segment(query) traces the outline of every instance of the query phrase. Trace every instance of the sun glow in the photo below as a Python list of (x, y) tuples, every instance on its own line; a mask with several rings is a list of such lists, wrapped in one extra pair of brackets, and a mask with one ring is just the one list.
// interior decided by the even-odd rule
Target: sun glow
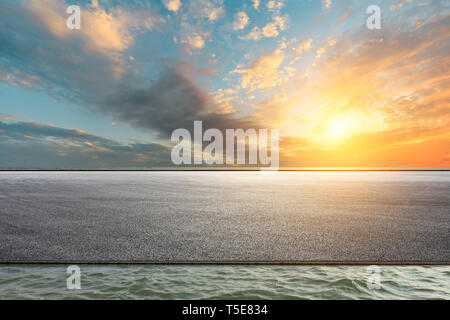
[(349, 121), (340, 119), (336, 119), (329, 122), (328, 127), (327, 134), (329, 138), (339, 140), (345, 138), (349, 133), (350, 128), (350, 124)]
[(341, 122), (332, 122), (330, 126), (330, 133), (336, 136), (340, 136), (344, 135), (345, 131), (345, 125)]

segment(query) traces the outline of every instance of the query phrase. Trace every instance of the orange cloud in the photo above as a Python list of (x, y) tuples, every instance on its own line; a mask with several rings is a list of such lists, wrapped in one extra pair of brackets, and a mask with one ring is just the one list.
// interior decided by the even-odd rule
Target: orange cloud
[[(450, 153), (450, 61), (448, 54), (450, 47), (450, 15), (433, 18), (420, 27), (396, 32), (389, 30), (378, 33), (376, 37), (365, 32), (356, 33), (342, 37), (327, 50), (320, 51), (321, 43), (317, 50), (321, 59), (317, 60), (306, 77), (299, 73), (305, 71), (300, 67), (294, 77), (298, 81), (280, 82), (269, 82), (277, 94), (262, 104), (256, 115), (272, 120), (271, 126), (278, 127), (282, 136), (291, 138), (280, 145), (284, 165), (293, 166), (449, 166), (447, 160)], [(249, 88), (254, 81), (253, 87), (257, 87), (258, 82), (251, 77), (252, 73), (246, 69), (242, 78)], [(273, 72), (267, 79), (277, 78)], [(261, 67), (259, 73), (264, 75), (265, 68)]]
[(307, 53), (311, 49), (311, 45), (313, 40), (312, 38), (308, 38), (299, 44), (295, 50), (296, 55), (297, 57), (301, 57), (303, 53)]
[(141, 11), (137, 12), (127, 11), (118, 8), (107, 11), (99, 6), (97, 2), (93, 2), (91, 6), (83, 7), (81, 11), (81, 30), (69, 30), (66, 25), (66, 20), (68, 16), (65, 12), (68, 4), (61, 0), (32, 0), (32, 1), (24, 3), (25, 9), (29, 11), (47, 30), (57, 37), (62, 39), (66, 39), (70, 37), (75, 37), (83, 39), (87, 50), (100, 51), (106, 52), (109, 50), (122, 51), (126, 49), (135, 42), (132, 33), (132, 29), (140, 29), (151, 30), (154, 26), (162, 21), (151, 12), (147, 12)]
[(249, 22), (249, 18), (247, 14), (244, 12), (242, 11), (237, 13), (235, 21), (233, 23), (234, 30), (242, 30), (247, 26)]
[(96, 150), (104, 152), (112, 152), (112, 150), (110, 149), (99, 146), (87, 141), (85, 141), (84, 144)]
[(281, 50), (276, 50), (253, 60), (249, 68), (235, 70), (234, 72), (242, 75), (241, 78), (241, 88), (249, 88), (250, 90), (261, 89), (267, 89), (272, 88), (280, 84), (282, 80), (281, 76), (282, 74), (279, 68), (283, 61), (285, 56)]
[(179, 9), (181, 6), (181, 1), (179, 0), (164, 0), (163, 2), (167, 9), (176, 13)]
[(274, 38), (278, 36), (280, 32), (286, 29), (287, 20), (287, 16), (274, 16), (271, 23), (269, 23), (261, 29), (256, 26), (245, 36), (241, 39), (248, 40), (260, 40), (263, 36), (269, 38)]

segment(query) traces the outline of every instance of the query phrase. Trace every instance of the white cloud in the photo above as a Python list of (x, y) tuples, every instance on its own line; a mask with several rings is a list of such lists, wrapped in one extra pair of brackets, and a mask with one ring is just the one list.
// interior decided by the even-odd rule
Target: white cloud
[(196, 49), (203, 48), (205, 43), (205, 42), (202, 36), (198, 35), (199, 34), (195, 34), (188, 37), (188, 43), (191, 48), (198, 48)]
[(188, 9), (184, 18), (186, 21), (188, 18), (199, 19), (206, 19), (211, 22), (215, 21), (221, 18), (225, 15), (225, 11), (223, 3), (223, 0), (191, 0), (186, 5)]
[(279, 69), (285, 58), (283, 51), (279, 50), (274, 51), (259, 57), (251, 62), (251, 65), (247, 68), (234, 70), (233, 72), (241, 75), (241, 87), (252, 91), (256, 89), (270, 89), (280, 84), (283, 80), (282, 73)]
[(181, 6), (181, 1), (179, 0), (163, 0), (163, 2), (167, 9), (176, 13), (179, 9)]
[(247, 40), (256, 40), (254, 41), (261, 39), (262, 35), (261, 31), (256, 25), (246, 36), (242, 37), (242, 39)]
[(266, 5), (268, 9), (281, 9), (283, 6), (283, 2), (281, 1), (275, 1), (271, 0), (269, 1), (268, 1)]
[(221, 7), (216, 7), (218, 8), (213, 8), (208, 11), (207, 15), (209, 20), (212, 21), (213, 21), (221, 17), (224, 13), (224, 9)]
[(330, 8), (332, 4), (332, 0), (322, 0), (323, 5), (326, 9)]
[(319, 58), (325, 53), (326, 49), (325, 47), (323, 47), (319, 48), (316, 52), (316, 58)]
[(249, 40), (257, 40), (261, 39), (262, 36), (270, 38), (271, 37), (277, 37), (279, 34), (279, 32), (285, 30), (286, 28), (287, 17), (283, 16), (275, 16), (274, 18), (273, 16), (273, 21), (269, 23), (264, 27), (263, 26), (262, 30), (257, 27), (254, 27), (249, 34), (244, 37), (242, 37), (242, 39)]
[(247, 26), (249, 22), (249, 18), (247, 14), (246, 13), (242, 11), (243, 12), (239, 12), (236, 16), (236, 18), (233, 24), (234, 30), (242, 30)]
[(76, 33), (72, 32), (66, 26), (64, 13), (67, 6), (63, 0), (35, 0), (30, 2), (25, 3), (25, 8), (35, 19), (55, 36), (62, 39), (73, 38), (75, 35), (83, 39), (86, 49), (92, 51), (122, 51), (130, 47), (134, 42), (133, 30), (140, 30), (145, 31), (152, 30), (154, 26), (163, 22), (163, 20), (147, 10), (135, 11), (131, 11), (115, 8), (107, 10), (99, 6), (95, 0), (89, 7), (82, 8), (82, 28)]
[(404, 3), (400, 2), (399, 3), (392, 5), (390, 9), (391, 11), (395, 11), (403, 7), (403, 4)]
[(299, 57), (304, 53), (306, 53), (311, 49), (311, 45), (313, 40), (312, 38), (308, 38), (299, 44), (295, 50), (296, 56)]

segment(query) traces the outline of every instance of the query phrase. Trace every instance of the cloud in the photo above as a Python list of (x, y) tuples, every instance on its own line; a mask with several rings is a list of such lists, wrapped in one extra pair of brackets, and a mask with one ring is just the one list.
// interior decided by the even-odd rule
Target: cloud
[(176, 13), (179, 9), (181, 6), (181, 1), (179, 0), (163, 0), (163, 2), (167, 9)]
[[(80, 36), (61, 38), (35, 19), (30, 17), (29, 12), (16, 4), (0, 4), (1, 11), (5, 13), (5, 18), (0, 21), (0, 74), (11, 79), (27, 79), (38, 88), (46, 90), (54, 97), (71, 103), (75, 103), (106, 114), (115, 116), (115, 120), (127, 121), (136, 127), (149, 131), (161, 130), (162, 137), (167, 138), (173, 129), (190, 126), (194, 120), (204, 120), (206, 124), (220, 128), (248, 125), (247, 120), (240, 119), (234, 114), (224, 115), (222, 105), (216, 102), (213, 97), (196, 82), (195, 76), (186, 71), (188, 64), (168, 62), (161, 67), (164, 71), (156, 75), (152, 85), (143, 85), (142, 77), (129, 63), (129, 54), (122, 54), (109, 50), (85, 50), (84, 42), (79, 40)], [(201, 34), (190, 34), (188, 45), (193, 48), (202, 48), (205, 44), (205, 36)], [(194, 71), (198, 74), (211, 73), (209, 69)], [(212, 4), (221, 4), (219, 0)]]
[(267, 2), (266, 7), (269, 9), (281, 9), (283, 6), (283, 2), (281, 1), (277, 1), (271, 0)]
[(395, 11), (403, 7), (404, 4), (401, 2), (400, 1), (399, 3), (392, 5), (390, 9), (391, 11)]
[(287, 17), (276, 16), (273, 18), (273, 22), (270, 23), (265, 26), (262, 30), (263, 35), (266, 37), (277, 37), (279, 33), (279, 31), (281, 31), (285, 30), (286, 18)]
[[(397, 119), (401, 116), (424, 119), (426, 110), (436, 112), (450, 101), (448, 95), (450, 84), (448, 77), (437, 70), (446, 70), (446, 50), (450, 49), (450, 43), (447, 36), (450, 26), (450, 15), (436, 18), (420, 29), (406, 29), (395, 32), (391, 29), (380, 32), (377, 37), (371, 36), (364, 29), (343, 38), (333, 46), (334, 50), (328, 55), (318, 50), (317, 55), (325, 59), (319, 66), (315, 84), (322, 92), (321, 96), (334, 100), (335, 104), (345, 96), (345, 106), (349, 108), (361, 108), (368, 112), (372, 109), (383, 110)], [(371, 102), (363, 100), (372, 98), (376, 100)], [(402, 126), (408, 126), (403, 121)], [(411, 43), (415, 44), (411, 50)], [(397, 110), (391, 109), (394, 105)]]
[(251, 0), (253, 1), (253, 5), (254, 9), (258, 10), (256, 9), (258, 9), (260, 4), (260, 0)]
[(192, 55), (194, 50), (204, 48), (207, 42), (212, 42), (211, 34), (214, 32), (214, 25), (217, 21), (225, 16), (225, 12), (223, 0), (190, 0), (186, 5), (182, 15), (180, 15), (181, 21), (172, 31), (177, 35), (173, 37), (175, 43), (180, 43), (182, 52)]
[[(120, 9), (104, 2), (82, 6), (88, 16), (79, 31), (65, 29), (64, 1), (37, 1), (0, 3), (0, 80), (8, 84), (48, 92), (53, 98), (88, 108), (115, 118), (107, 121), (122, 121), (151, 133), (158, 131), (160, 139), (166, 139), (175, 128), (191, 128), (193, 120), (204, 120), (205, 127), (230, 128), (259, 128), (267, 121), (280, 126), (283, 134), (299, 139), (300, 145), (290, 144), (298, 159), (302, 159), (300, 151), (307, 153), (305, 162), (332, 157), (338, 162), (357, 163), (371, 154), (382, 164), (383, 158), (398, 162), (404, 149), (409, 161), (425, 153), (440, 161), (450, 153), (443, 128), (448, 128), (450, 119), (448, 62), (450, 17), (439, 2), (431, 2), (426, 6), (405, 5), (401, 10), (387, 11), (382, 30), (368, 31), (364, 24), (339, 34), (345, 24), (338, 24), (337, 32), (316, 38), (304, 38), (300, 44), (296, 39), (284, 39), (276, 44), (283, 50), (272, 50), (230, 73), (238, 83), (221, 83), (219, 77), (223, 61), (229, 62), (221, 51), (233, 48), (224, 46), (216, 34), (230, 27), (229, 23), (217, 23), (226, 13), (223, 1), (194, 0), (183, 4), (176, 17), (168, 18), (181, 23), (177, 27), (177, 42), (196, 55), (181, 58), (192, 61), (179, 63), (157, 51), (161, 48), (136, 47), (140, 36), (173, 39), (156, 33), (172, 27), (154, 12), (136, 2)], [(58, 131), (46, 126), (38, 130), (31, 125), (23, 126), (15, 132), (12, 127), (1, 127), (2, 144), (8, 143), (8, 156), (5, 150), (1, 156), (13, 163), (14, 152), (26, 156), (21, 147), (26, 145), (37, 154), (48, 152), (56, 157), (73, 157), (86, 161), (91, 156), (101, 158), (102, 162), (119, 163), (119, 159), (111, 160), (117, 150), (129, 150), (128, 156), (135, 162), (145, 163), (150, 156), (136, 146), (101, 140), (101, 137), (87, 137), (85, 133), (64, 131), (67, 137), (58, 137)], [(276, 38), (287, 26), (287, 17), (277, 14), (275, 5), (268, 15), (270, 20), (251, 29), (246, 22), (246, 39)], [(329, 122), (346, 117), (350, 119), (350, 132), (344, 141), (330, 143)], [(195, 67), (190, 63), (210, 59), (215, 68)], [(307, 52), (321, 59), (297, 59)], [(252, 52), (260, 54), (256, 43), (250, 43)], [(44, 16), (53, 17), (58, 12), (63, 18), (45, 20)], [(207, 90), (210, 82), (215, 80), (212, 93)], [(4, 123), (15, 120), (1, 114)], [(42, 8), (36, 4), (49, 4)]]
[(15, 120), (21, 118), (18, 116), (9, 115), (1, 114), (0, 112), (0, 121), (10, 121)]
[(197, 17), (206, 18), (208, 21), (213, 22), (221, 18), (225, 15), (225, 12), (223, 4), (223, 0), (194, 0), (190, 2), (190, 9), (191, 17)]
[(322, 0), (323, 7), (327, 9), (331, 7), (332, 3), (332, 0)]
[(218, 8), (213, 8), (208, 11), (207, 10), (207, 15), (209, 20), (212, 21), (216, 20), (224, 15), (224, 9), (221, 7), (216, 7)]
[[(363, 26), (354, 32), (342, 35), (330, 50), (323, 50), (326, 41), (319, 43), (317, 55), (321, 58), (311, 67), (309, 76), (305, 79), (300, 77), (287, 88), (283, 82), (273, 92), (288, 92), (287, 97), (269, 105), (262, 104), (267, 113), (276, 115), (284, 135), (296, 135), (309, 149), (300, 151), (300, 146), (293, 146), (289, 152), (287, 144), (281, 150), (292, 155), (289, 160), (290, 165), (320, 165), (395, 166), (409, 165), (442, 166), (442, 158), (449, 153), (450, 97), (450, 83), (448, 57), (450, 49), (450, 14), (437, 15), (429, 19), (418, 28), (412, 28), (401, 23), (399, 17), (393, 17), (384, 29), (375, 34), (371, 33)], [(346, 124), (347, 136), (337, 140), (330, 131), (330, 124), (337, 121)]]
[(162, 20), (147, 10), (127, 11), (123, 9), (111, 9), (110, 14), (98, 7), (83, 8), (83, 24), (81, 30), (68, 30), (65, 24), (65, 4), (61, 1), (36, 1), (21, 3), (8, 2), (0, 4), (0, 10), (4, 15), (0, 22), (0, 76), (6, 81), (18, 85), (45, 89), (53, 96), (64, 101), (70, 100), (71, 103), (91, 104), (97, 97), (111, 90), (122, 80), (134, 72), (128, 61), (127, 55), (121, 53), (134, 42), (134, 32), (139, 28), (151, 29)]
[(326, 49), (325, 47), (321, 47), (317, 49), (316, 54), (316, 58), (319, 58), (325, 53)]
[(252, 28), (252, 29), (246, 36), (242, 37), (241, 38), (245, 40), (256, 40), (254, 41), (261, 39), (262, 35), (262, 33), (258, 26), (256, 26)]
[(201, 23), (195, 26), (190, 24), (186, 22), (182, 22), (182, 27), (178, 35), (180, 39), (179, 41), (175, 36), (175, 43), (181, 44), (181, 50), (187, 54), (192, 55), (194, 51), (204, 48), (207, 42), (210, 37), (210, 33), (204, 29), (201, 25)]
[(81, 29), (74, 32), (66, 27), (66, 21), (67, 15), (61, 14), (66, 12), (68, 4), (61, 0), (34, 0), (29, 2), (25, 2), (22, 9), (28, 17), (34, 20), (36, 24), (50, 32), (51, 34), (60, 39), (65, 39), (69, 38), (76, 42), (82, 40), (85, 50), (103, 51), (106, 52), (110, 50), (122, 51), (129, 47), (134, 41), (132, 30), (152, 30), (155, 26), (163, 21), (151, 11), (146, 9), (137, 11), (128, 11), (121, 9), (112, 8), (108, 12), (97, 5), (91, 6), (86, 6), (82, 8), (82, 22)]
[(138, 128), (147, 129), (158, 129), (164, 137), (168, 138), (173, 130), (179, 128), (191, 128), (194, 120), (202, 120), (205, 127), (223, 129), (227, 128), (254, 127), (255, 123), (247, 118), (238, 118), (236, 114), (232, 113), (223, 114), (220, 110), (220, 106), (211, 95), (197, 84), (192, 73), (192, 68), (186, 63), (181, 63), (176, 66), (167, 68), (149, 88), (122, 87), (113, 94), (105, 98), (101, 104), (101, 110), (105, 113), (109, 114)]
[(339, 22), (343, 21), (347, 19), (351, 16), (352, 12), (350, 11), (351, 10), (347, 11), (343, 14), (337, 18), (338, 23)]
[(234, 73), (241, 74), (241, 87), (251, 89), (249, 90), (262, 89), (269, 89), (281, 84), (282, 79), (281, 76), (282, 74), (279, 68), (284, 60), (285, 54), (280, 50), (275, 50), (269, 53), (268, 53), (253, 60), (248, 68), (234, 70)]
[(198, 71), (199, 74), (204, 75), (214, 75), (218, 74), (218, 70), (213, 68), (199, 68)]
[[(443, 129), (439, 130), (425, 131), (421, 128), (411, 128), (405, 131), (391, 130), (381, 132), (365, 133), (354, 135), (340, 144), (338, 148), (323, 148), (305, 139), (298, 137), (283, 137), (280, 141), (280, 165), (286, 167), (296, 167), (300, 166), (313, 167), (391, 167), (449, 167), (446, 158), (450, 150), (450, 137)], [(418, 136), (423, 140), (416, 142)], [(405, 141), (410, 142), (405, 145)]]
[(309, 39), (306, 39), (297, 46), (295, 50), (295, 53), (297, 57), (301, 57), (303, 53), (307, 53), (311, 49), (311, 45), (313, 41), (313, 39), (311, 38), (307, 38)]
[(286, 30), (287, 16), (274, 16), (271, 23), (269, 23), (261, 29), (256, 26), (251, 30), (249, 34), (241, 38), (245, 40), (260, 40), (263, 36), (269, 38), (273, 38), (278, 36), (280, 32)]
[(188, 37), (188, 43), (191, 48), (197, 48), (195, 49), (203, 48), (205, 43), (205, 42), (202, 36), (198, 34), (194, 34), (189, 36)]
[(235, 21), (233, 22), (233, 26), (234, 30), (242, 30), (247, 26), (249, 22), (249, 18), (247, 14), (244, 12), (242, 11), (237, 13)]
[(55, 138), (68, 139), (72, 141), (82, 143), (89, 142), (101, 145), (109, 145), (114, 144), (112, 140), (89, 134), (81, 130), (61, 128), (53, 125), (45, 124), (41, 124), (33, 122), (19, 122), (9, 123), (0, 121), (0, 129), (3, 131), (2, 136), (3, 138), (7, 137), (12, 139), (16, 139), (20, 140), (24, 137), (42, 138), (51, 137)]
[(59, 168), (63, 169), (78, 168), (134, 168), (144, 166), (171, 166), (170, 147), (155, 143), (134, 143), (125, 145), (109, 139), (87, 133), (81, 130), (63, 128), (51, 125), (28, 122), (5, 123), (0, 121), (0, 168)]

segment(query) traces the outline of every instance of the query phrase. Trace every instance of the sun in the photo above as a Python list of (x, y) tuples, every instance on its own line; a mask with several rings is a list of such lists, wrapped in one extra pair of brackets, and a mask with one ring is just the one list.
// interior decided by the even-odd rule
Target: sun
[(343, 138), (347, 135), (348, 131), (348, 123), (345, 122), (347, 121), (339, 120), (333, 120), (335, 121), (331, 121), (329, 125), (329, 129), (328, 129), (330, 137), (337, 139), (339, 139)]
[(345, 133), (346, 129), (344, 123), (340, 122), (332, 122), (330, 125), (330, 132), (332, 135), (339, 136), (343, 136)]
[(351, 123), (349, 119), (341, 118), (330, 120), (327, 126), (326, 132), (326, 136), (328, 141), (340, 141), (344, 139), (350, 135), (350, 131), (352, 130), (351, 125)]

